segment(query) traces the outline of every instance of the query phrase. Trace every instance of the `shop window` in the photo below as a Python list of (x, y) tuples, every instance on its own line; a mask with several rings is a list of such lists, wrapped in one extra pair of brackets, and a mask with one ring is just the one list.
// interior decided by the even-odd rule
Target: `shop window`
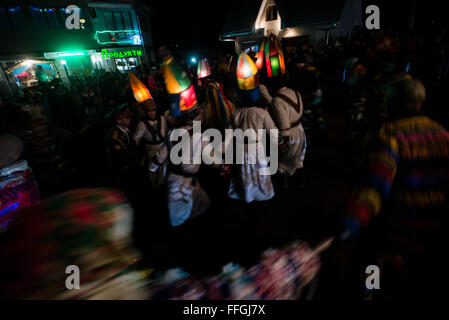
[(122, 71), (129, 70), (129, 65), (128, 67), (127, 59), (123, 58), (124, 59), (115, 59), (116, 67), (117, 65), (117, 70)]
[(29, 7), (29, 10), (33, 20), (34, 26), (36, 29), (43, 30), (48, 29), (47, 21), (45, 15), (44, 9), (35, 7)]
[(115, 30), (114, 22), (113, 20), (112, 13), (107, 11), (105, 11), (104, 13), (103, 11), (104, 21), (105, 19), (106, 28), (109, 30)]
[(92, 19), (96, 19), (97, 17), (96, 9), (91, 7), (87, 8), (89, 9), (90, 15)]
[(0, 29), (10, 29), (11, 27), (11, 25), (5, 8), (1, 8), (0, 6)]
[(132, 24), (132, 20), (130, 16), (130, 15), (129, 11), (128, 13), (123, 13), (124, 21), (124, 29), (129, 30), (133, 30)]
[(137, 58), (128, 58), (128, 63), (131, 69), (132, 68), (136, 68), (138, 63)]
[(270, 21), (277, 20), (277, 10), (276, 6), (271, 6), (267, 8), (266, 13), (266, 21)]
[[(58, 29), (62, 28), (61, 22), (58, 16), (57, 8), (55, 8), (28, 7), (33, 20), (34, 26), (38, 29)], [(64, 24), (65, 26), (65, 19)]]
[(25, 19), (24, 18), (23, 13), (20, 6), (16, 7), (9, 7), (7, 8), (8, 14), (11, 19), (14, 29), (25, 29), (26, 27)]
[(135, 17), (130, 11), (129, 13), (130, 29), (130, 30), (134, 30), (137, 29), (136, 24)]
[(125, 26), (124, 19), (123, 15), (121, 11), (112, 11), (112, 15), (114, 22), (115, 30), (123, 30), (126, 28), (124, 28)]
[[(49, 8), (51, 9), (47, 9), (46, 15), (48, 23), (50, 29), (61, 29), (62, 26), (57, 13), (57, 10), (53, 8)], [(64, 27), (65, 25), (65, 20), (64, 22)]]

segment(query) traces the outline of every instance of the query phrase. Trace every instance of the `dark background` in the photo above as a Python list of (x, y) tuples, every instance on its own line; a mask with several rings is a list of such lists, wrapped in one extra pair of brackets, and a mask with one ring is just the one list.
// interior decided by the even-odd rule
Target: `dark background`
[[(144, 1), (154, 9), (151, 17), (152, 25), (152, 34), (156, 47), (166, 44), (179, 49), (179, 53), (189, 56), (213, 55), (217, 51), (215, 48), (224, 46), (233, 50), (233, 42), (222, 42), (218, 41), (221, 28), (227, 15), (232, 8), (245, 0), (209, 1), (166, 1)], [(370, 4), (378, 5), (380, 9), (382, 30), (394, 30), (407, 28), (413, 2), (412, 0), (369, 0), (362, 1), (364, 10)], [(448, 22), (444, 1), (428, 0), (416, 0), (415, 28), (422, 31), (429, 30), (434, 26), (441, 25), (447, 26)], [(261, 2), (261, 0), (248, 0), (252, 1)]]

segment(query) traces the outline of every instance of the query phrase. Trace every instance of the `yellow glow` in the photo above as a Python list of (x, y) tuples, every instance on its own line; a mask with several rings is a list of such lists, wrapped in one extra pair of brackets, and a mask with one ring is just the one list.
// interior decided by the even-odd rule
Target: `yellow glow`
[(30, 66), (34, 63), (34, 60), (28, 60), (24, 61), (25, 65)]
[(296, 29), (288, 28), (289, 29), (284, 29), (285, 31), (283, 35), (283, 38), (288, 38), (300, 36), (302, 35), (300, 31)]

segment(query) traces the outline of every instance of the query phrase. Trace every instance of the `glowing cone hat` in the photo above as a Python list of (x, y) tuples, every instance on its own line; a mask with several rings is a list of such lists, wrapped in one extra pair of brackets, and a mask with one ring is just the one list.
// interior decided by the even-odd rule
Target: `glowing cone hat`
[(163, 74), (167, 91), (170, 95), (170, 111), (173, 116), (180, 116), (181, 112), (189, 110), (196, 106), (197, 102), (195, 91), (192, 83), (187, 74), (173, 58), (171, 58), (164, 63), (163, 68)]
[(211, 69), (209, 64), (207, 60), (205, 59), (203, 59), (198, 63), (197, 74), (198, 79), (201, 79), (207, 77), (211, 75)]
[(244, 100), (247, 102), (255, 102), (260, 99), (260, 94), (258, 74), (258, 70), (255, 64), (251, 58), (244, 52), (239, 56), (237, 64), (237, 79), (240, 90)]
[(152, 97), (149, 91), (145, 85), (140, 81), (138, 77), (133, 74), (132, 72), (128, 71), (129, 78), (132, 91), (135, 98), (139, 103), (141, 103), (147, 100), (152, 99)]
[(262, 69), (265, 61), (266, 72), (269, 78), (278, 76), (286, 74), (284, 56), (280, 42), (274, 34), (271, 34), (268, 39), (264, 40), (261, 45), (258, 57), (257, 64), (258, 69)]
[(244, 52), (239, 56), (237, 67), (237, 77), (239, 88), (246, 91), (254, 89), (259, 86), (258, 75), (258, 71), (256, 66), (252, 59)]

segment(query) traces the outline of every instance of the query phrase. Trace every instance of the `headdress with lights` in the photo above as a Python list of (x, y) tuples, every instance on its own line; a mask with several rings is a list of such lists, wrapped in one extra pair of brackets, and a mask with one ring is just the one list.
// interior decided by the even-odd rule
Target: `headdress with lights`
[(170, 96), (170, 111), (172, 116), (180, 116), (182, 112), (191, 111), (197, 105), (197, 101), (194, 87), (186, 72), (181, 67), (172, 57), (163, 63), (163, 74), (167, 91)]
[(211, 76), (211, 69), (207, 59), (203, 59), (198, 63), (197, 74), (197, 78), (200, 79), (205, 78), (209, 76)]
[(256, 65), (258, 69), (262, 69), (265, 64), (267, 75), (269, 78), (273, 77), (277, 77), (285, 74), (286, 73), (284, 56), (280, 42), (274, 34), (271, 34), (268, 39), (264, 40), (257, 55)]
[(134, 96), (137, 102), (139, 102), (144, 110), (148, 111), (149, 110), (153, 110), (157, 109), (157, 108), (151, 95), (148, 89), (139, 79), (139, 78), (129, 71), (128, 73), (129, 75), (130, 85)]
[(244, 52), (240, 54), (237, 64), (237, 78), (239, 89), (241, 90), (242, 98), (247, 102), (255, 102), (259, 100), (260, 96), (259, 81), (258, 76), (258, 71), (256, 66), (252, 59)]

